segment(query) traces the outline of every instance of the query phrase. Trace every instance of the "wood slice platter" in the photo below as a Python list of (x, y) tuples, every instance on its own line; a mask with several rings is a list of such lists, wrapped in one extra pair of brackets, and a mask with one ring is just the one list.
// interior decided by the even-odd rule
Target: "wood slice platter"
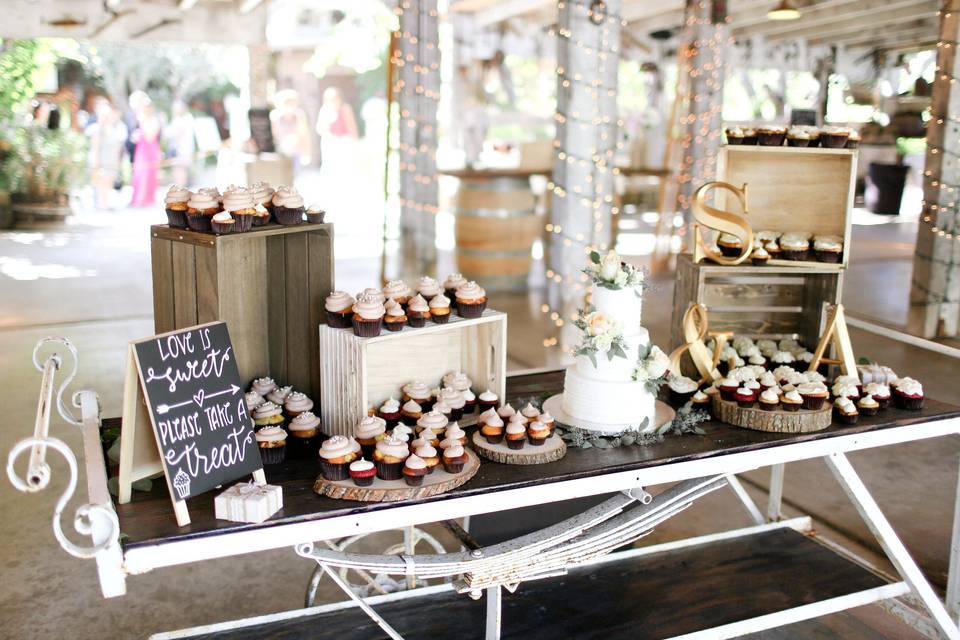
[(712, 408), (714, 417), (724, 423), (743, 428), (760, 431), (782, 433), (805, 433), (823, 430), (830, 426), (832, 421), (832, 404), (825, 402), (823, 408), (815, 411), (800, 409), (796, 411), (766, 410), (758, 407), (742, 408), (734, 401), (723, 400), (718, 394), (713, 400)]
[(473, 447), (479, 455), (490, 460), (504, 464), (525, 465), (545, 464), (559, 460), (565, 456), (567, 448), (562, 439), (554, 432), (542, 445), (536, 446), (527, 442), (522, 449), (516, 450), (509, 448), (505, 442), (490, 445), (478, 430), (472, 436)]
[(464, 447), (468, 459), (460, 473), (454, 475), (446, 472), (441, 465), (432, 473), (424, 477), (423, 484), (417, 487), (408, 486), (404, 480), (385, 481), (375, 477), (372, 485), (365, 487), (356, 486), (352, 479), (340, 481), (330, 481), (319, 475), (314, 484), (314, 492), (331, 498), (367, 502), (393, 502), (425, 498), (441, 494), (460, 486), (472, 478), (477, 472), (480, 466), (480, 461), (476, 453)]

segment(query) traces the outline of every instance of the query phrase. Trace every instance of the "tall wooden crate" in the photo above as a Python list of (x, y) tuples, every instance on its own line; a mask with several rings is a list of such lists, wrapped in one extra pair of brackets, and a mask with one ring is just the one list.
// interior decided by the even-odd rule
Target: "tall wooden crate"
[(215, 320), (227, 321), (241, 377), (246, 380), (267, 374), (318, 399), (321, 393), (318, 327), (325, 322), (324, 300), (334, 286), (333, 226), (329, 224), (303, 224), (295, 226), (270, 225), (247, 233), (219, 236), (157, 225), (151, 227), (151, 241), (155, 330), (160, 333)]
[(796, 338), (810, 350), (817, 344), (822, 328), (824, 303), (840, 303), (844, 269), (826, 269), (816, 266), (724, 266), (706, 262), (695, 264), (689, 254), (682, 254), (678, 256), (674, 291), (671, 345), (673, 349), (684, 343), (680, 320), (691, 303), (703, 303), (708, 309), (709, 331), (732, 331), (737, 334), (754, 338)]

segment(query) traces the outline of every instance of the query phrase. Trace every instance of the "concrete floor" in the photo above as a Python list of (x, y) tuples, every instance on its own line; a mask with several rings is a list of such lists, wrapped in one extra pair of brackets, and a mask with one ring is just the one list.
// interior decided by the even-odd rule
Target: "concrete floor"
[[(0, 387), (10, 399), (0, 437), (0, 451), (6, 451), (32, 428), (39, 375), (29, 363), (33, 344), (44, 335), (68, 336), (81, 351), (81, 365), (75, 388), (96, 388), (106, 416), (119, 415), (126, 341), (152, 334), (151, 293), (147, 224), (160, 220), (156, 212), (125, 211), (81, 216), (68, 224), (40, 230), (0, 232)], [(153, 575), (130, 578), (126, 598), (102, 600), (93, 563), (71, 558), (59, 549), (49, 528), (55, 494), (23, 495), (4, 481), (0, 485), (0, 537), (3, 550), (3, 579), (0, 585), (0, 638), (60, 638), (67, 623), (74, 638), (137, 638), (153, 632), (300, 607), (312, 567), (286, 550), (157, 571)], [(944, 583), (960, 443), (954, 437), (852, 455), (852, 460), (906, 542), (934, 581)], [(845, 301), (851, 312), (895, 325), (905, 319), (913, 224), (888, 224), (855, 228), (854, 259), (848, 275)], [(867, 557), (876, 557), (876, 546), (819, 461), (792, 465), (787, 470), (786, 510), (812, 514), (823, 531), (852, 544)], [(956, 382), (957, 362), (854, 330), (855, 351), (922, 380), (930, 396), (960, 404)], [(512, 370), (558, 362), (558, 353), (539, 346), (549, 330), (535, 293), (529, 297), (496, 296), (491, 304), (510, 313), (509, 351)], [(856, 628), (862, 637), (908, 638), (914, 635), (877, 607), (868, 607), (821, 622), (795, 626), (785, 635), (770, 632), (756, 637), (831, 637)], [(659, 529), (648, 541), (664, 540), (749, 524), (731, 494), (722, 491)], [(645, 301), (645, 322), (656, 342), (667, 343), (672, 290), (669, 279)], [(377, 280), (380, 262), (366, 258), (337, 260), (337, 286), (353, 291)], [(747, 475), (751, 493), (762, 500), (767, 474), (758, 472)], [(79, 439), (73, 430), (58, 422), (53, 433), (78, 450)], [(66, 476), (65, 464), (53, 462), (54, 488)], [(324, 587), (320, 602), (334, 594)]]

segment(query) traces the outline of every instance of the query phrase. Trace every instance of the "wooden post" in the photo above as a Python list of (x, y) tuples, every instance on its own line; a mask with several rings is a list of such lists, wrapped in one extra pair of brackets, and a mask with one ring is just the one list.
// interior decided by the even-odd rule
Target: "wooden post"
[(927, 338), (957, 336), (960, 322), (960, 244), (958, 220), (960, 186), (960, 81), (960, 59), (956, 51), (960, 33), (960, 0), (948, 0), (940, 12), (940, 32), (937, 53), (937, 70), (933, 87), (931, 117), (927, 131), (927, 151), (924, 175), (924, 203), (916, 241), (910, 302), (911, 306), (908, 324), (910, 332)]
[(586, 265), (588, 249), (606, 250), (611, 244), (611, 219), (614, 183), (613, 165), (618, 135), (617, 91), (620, 42), (620, 0), (608, 0), (604, 3), (564, 2), (559, 4), (558, 27), (557, 76), (556, 153), (554, 162), (549, 255), (549, 303), (566, 320), (581, 306), (586, 289), (580, 271)]
[(726, 54), (730, 41), (730, 30), (727, 21), (726, 0), (686, 0), (681, 47), (679, 56), (680, 72), (685, 78), (678, 86), (686, 86), (686, 92), (676, 97), (682, 106), (680, 113), (680, 143), (677, 206), (689, 223), (694, 190), (715, 177), (718, 148), (722, 141), (722, 104)]

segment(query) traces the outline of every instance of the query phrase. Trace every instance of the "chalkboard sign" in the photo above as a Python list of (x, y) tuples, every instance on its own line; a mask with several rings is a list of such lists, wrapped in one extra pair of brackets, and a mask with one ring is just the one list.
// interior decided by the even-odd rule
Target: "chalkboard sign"
[(255, 142), (259, 151), (266, 153), (271, 153), (276, 152), (272, 129), (269, 110), (263, 108), (249, 109), (248, 115), (251, 135)]
[(261, 469), (262, 463), (253, 432), (253, 425), (245, 404), (243, 390), (227, 326), (222, 321), (169, 333), (133, 344), (137, 370), (173, 499), (181, 501)]

